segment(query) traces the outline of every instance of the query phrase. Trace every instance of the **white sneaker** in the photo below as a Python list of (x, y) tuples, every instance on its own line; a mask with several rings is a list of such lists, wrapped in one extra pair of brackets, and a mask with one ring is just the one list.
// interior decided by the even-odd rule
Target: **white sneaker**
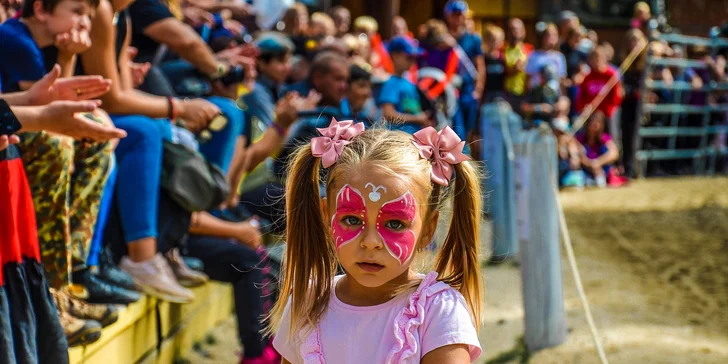
[(596, 180), (596, 185), (601, 188), (605, 188), (607, 185), (607, 183), (606, 176), (602, 175), (598, 176), (597, 176), (595, 180)]
[(177, 282), (173, 273), (166, 260), (159, 252), (154, 258), (144, 262), (134, 262), (126, 256), (122, 258), (119, 267), (128, 273), (142, 290), (145, 293), (165, 301), (177, 303), (190, 303), (194, 298), (194, 294), (189, 290), (183, 287)]

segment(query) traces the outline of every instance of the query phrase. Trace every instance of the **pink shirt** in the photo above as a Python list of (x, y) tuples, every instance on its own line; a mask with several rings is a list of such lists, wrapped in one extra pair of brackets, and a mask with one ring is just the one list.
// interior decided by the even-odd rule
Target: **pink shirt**
[[(294, 364), (325, 363), (369, 364), (378, 363), (418, 363), (424, 355), (435, 349), (452, 344), (464, 344), (468, 346), (472, 362), (480, 356), (481, 350), (475, 328), (462, 295), (456, 290), (444, 283), (435, 281), (436, 274), (432, 273), (426, 276), (416, 292), (402, 294), (383, 304), (363, 307), (353, 306), (344, 303), (332, 292), (328, 309), (324, 314), (316, 330), (305, 339), (296, 333), (289, 337), (290, 313), (290, 299), (284, 313), (280, 328), (273, 342), (275, 349), (287, 360)], [(313, 356), (311, 347), (320, 350)], [(308, 343), (301, 350), (303, 341)], [(337, 276), (335, 283), (343, 276)]]

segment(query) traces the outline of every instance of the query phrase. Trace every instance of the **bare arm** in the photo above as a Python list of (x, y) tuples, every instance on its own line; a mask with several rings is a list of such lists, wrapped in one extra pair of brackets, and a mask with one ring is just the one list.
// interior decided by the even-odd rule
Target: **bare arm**
[(607, 148), (607, 152), (599, 157), (596, 161), (601, 165), (607, 165), (611, 164), (615, 162), (619, 159), (619, 150), (616, 144), (612, 139), (606, 143)]
[(438, 348), (426, 354), (422, 359), (421, 364), (470, 364), (470, 356), (466, 345), (462, 344), (457, 344), (455, 345), (450, 345)]
[(478, 76), (477, 83), (476, 81), (475, 91), (477, 95), (482, 96), (485, 88), (486, 80), (486, 70), (485, 57), (481, 55), (476, 58), (476, 65)]
[(218, 70), (219, 62), (212, 51), (197, 33), (189, 26), (181, 22), (175, 18), (168, 18), (154, 23), (145, 29), (144, 34), (161, 44), (165, 44), (173, 51), (192, 64), (199, 70), (205, 74), (210, 75), (215, 74)]

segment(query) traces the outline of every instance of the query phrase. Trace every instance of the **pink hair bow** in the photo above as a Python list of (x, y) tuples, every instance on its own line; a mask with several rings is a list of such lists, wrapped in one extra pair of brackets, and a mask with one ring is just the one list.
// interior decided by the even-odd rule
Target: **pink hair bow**
[(471, 159), (462, 152), (465, 144), (450, 127), (445, 127), (442, 131), (438, 132), (432, 127), (428, 127), (415, 133), (413, 142), (418, 149), (421, 157), (431, 161), (432, 167), (432, 173), (431, 177), (433, 182), (445, 186), (449, 184), (453, 171), (452, 165), (458, 164)]
[(351, 143), (351, 139), (363, 133), (365, 128), (363, 123), (354, 124), (353, 120), (347, 120), (339, 122), (333, 117), (328, 128), (322, 128), (318, 129), (322, 136), (318, 137), (312, 138), (311, 142), (312, 154), (316, 157), (321, 157), (323, 167), (328, 168), (337, 162), (345, 146)]

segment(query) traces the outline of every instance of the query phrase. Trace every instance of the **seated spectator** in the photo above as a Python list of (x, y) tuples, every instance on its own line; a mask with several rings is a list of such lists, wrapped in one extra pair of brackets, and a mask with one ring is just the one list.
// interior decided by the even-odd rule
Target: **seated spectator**
[[(86, 286), (84, 281), (72, 279), (87, 272), (86, 259), (91, 242), (104, 186), (107, 180), (113, 147), (112, 143), (93, 144), (74, 141), (67, 137), (41, 131), (36, 133), (25, 133), (18, 147), (28, 175), (34, 202), (42, 260), (50, 286), (59, 291), (67, 291), (99, 303), (131, 303), (140, 297), (132, 292), (96, 290), (97, 286)], [(50, 84), (63, 72), (73, 73), (75, 56), (89, 47), (90, 15), (99, 3), (93, 2), (37, 0), (24, 2), (23, 18), (10, 20), (0, 25), (0, 77), (2, 81), (2, 91), (9, 92), (29, 89), (50, 70)], [(74, 345), (83, 344), (84, 332), (89, 327), (78, 317), (64, 321), (67, 336)], [(58, 45), (58, 56), (47, 60), (60, 62), (61, 68), (46, 65), (41, 48)], [(97, 109), (84, 115), (106, 125), (112, 125), (108, 115), (101, 110)], [(71, 285), (72, 280), (85, 285)], [(67, 310), (69, 306), (63, 305), (58, 309)], [(48, 77), (42, 83), (49, 84)], [(60, 312), (64, 316), (70, 312)]]
[(567, 75), (566, 62), (563, 54), (558, 51), (558, 42), (559, 38), (557, 29), (554, 24), (544, 24), (542, 29), (538, 33), (537, 50), (530, 55), (525, 71), (528, 76), (528, 89), (535, 88), (542, 84), (541, 76), (541, 71), (545, 65), (551, 65), (556, 73), (558, 82), (561, 84)]
[(413, 40), (400, 36), (392, 39), (388, 47), (394, 67), (394, 73), (382, 86), (376, 103), (381, 109), (382, 115), (388, 122), (388, 127), (394, 130), (400, 130), (410, 134), (413, 134), (423, 128), (430, 125), (430, 116), (422, 111), (419, 93), (416, 86), (411, 82), (403, 77), (404, 73), (408, 71), (416, 63), (416, 59), (423, 52)]
[(514, 109), (518, 110), (522, 100), (525, 97), (527, 89), (527, 76), (525, 71), (530, 55), (533, 51), (533, 47), (529, 44), (525, 43), (526, 31), (522, 19), (515, 18), (510, 20), (508, 28), (507, 44), (504, 52), (506, 69), (505, 72), (505, 88), (509, 102), (515, 106)]
[(485, 91), (485, 102), (490, 102), (497, 97), (505, 98), (505, 72), (506, 61), (503, 53), (504, 39), (504, 31), (499, 27), (491, 25), (486, 28), (485, 35), (485, 60), (486, 68)]
[(619, 184), (623, 183), (613, 166), (614, 163), (619, 160), (619, 150), (616, 144), (605, 130), (606, 120), (606, 116), (600, 111), (596, 111), (587, 121), (585, 130), (576, 135), (576, 139), (581, 145), (580, 155), (583, 169), (587, 175), (587, 184), (595, 184), (600, 187), (605, 187), (609, 184)]
[(309, 59), (316, 45), (309, 42), (309, 14), (307, 6), (301, 2), (297, 2), (292, 6), (286, 10), (280, 23), (278, 23), (283, 25), (277, 29), (283, 32), (293, 42), (295, 49), (295, 55), (301, 56), (305, 59)]
[(349, 33), (351, 26), (351, 13), (346, 7), (342, 6), (335, 6), (330, 10), (330, 15), (334, 22), (336, 30), (335, 36), (340, 38)]
[(337, 34), (337, 29), (334, 21), (328, 14), (321, 12), (316, 12), (311, 15), (309, 30), (309, 35), (315, 38), (324, 40), (322, 39), (329, 37), (333, 37)]
[(568, 119), (569, 103), (568, 98), (562, 95), (558, 80), (558, 76), (553, 66), (547, 64), (543, 68), (540, 73), (539, 77), (541, 84), (537, 87), (530, 90), (527, 99), (521, 105), (522, 112), (527, 115), (529, 121), (528, 127), (537, 126), (543, 122), (550, 123), (566, 123), (568, 126)]
[[(22, 163), (13, 144), (19, 143), (21, 139), (14, 135), (0, 135), (0, 225), (0, 240), (2, 244), (0, 259), (0, 321), (4, 322), (0, 327), (0, 335), (3, 339), (0, 352), (0, 363), (68, 363), (68, 344), (89, 343), (100, 336), (101, 325), (97, 322), (81, 320), (74, 316), (86, 315), (98, 310), (75, 301), (73, 313), (64, 310), (59, 313), (53, 300), (57, 295), (51, 295), (41, 264), (35, 210), (30, 188)], [(107, 126), (103, 126), (78, 114), (92, 111), (99, 106), (97, 102), (79, 101), (61, 101), (67, 96), (74, 100), (81, 100), (73, 91), (79, 87), (90, 90), (87, 86), (66, 79), (59, 82), (51, 81), (24, 93), (0, 94), (0, 107), (4, 124), (15, 118), (20, 124), (19, 133), (48, 131), (60, 135), (65, 132), (71, 137), (102, 142), (126, 136), (123, 131)], [(107, 87), (100, 78), (84, 80), (96, 87)], [(115, 319), (117, 312), (105, 310), (106, 318)], [(98, 93), (88, 93), (89, 97), (98, 97)], [(81, 338), (78, 334), (86, 334), (86, 339)], [(76, 334), (65, 339), (70, 332)]]
[(606, 54), (603, 48), (598, 47), (589, 54), (589, 65), (590, 71), (585, 77), (579, 88), (576, 110), (581, 113), (587, 108), (599, 110), (605, 114), (608, 120), (611, 120), (615, 112), (621, 105), (623, 97), (623, 93), (621, 81), (616, 81), (615, 85), (606, 95), (599, 105), (591, 105), (602, 90), (613, 79), (617, 80), (619, 76), (615, 70), (609, 67)]
[(370, 125), (374, 124), (379, 118), (379, 111), (372, 96), (372, 87), (371, 74), (358, 65), (352, 64), (350, 71), (349, 84), (347, 94), (341, 105), (342, 112), (346, 119), (350, 119)]

